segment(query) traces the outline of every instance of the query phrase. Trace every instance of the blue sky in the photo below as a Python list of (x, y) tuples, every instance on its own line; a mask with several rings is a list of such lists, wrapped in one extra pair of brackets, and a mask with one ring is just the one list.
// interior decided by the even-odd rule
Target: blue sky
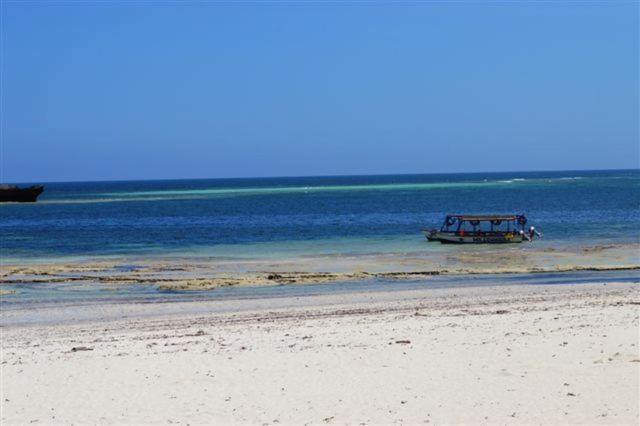
[(633, 168), (639, 167), (639, 2), (444, 2), (385, 4), (364, 3), (64, 2), (2, 2), (2, 112), (1, 181), (32, 181), (319, 175), (575, 169)]

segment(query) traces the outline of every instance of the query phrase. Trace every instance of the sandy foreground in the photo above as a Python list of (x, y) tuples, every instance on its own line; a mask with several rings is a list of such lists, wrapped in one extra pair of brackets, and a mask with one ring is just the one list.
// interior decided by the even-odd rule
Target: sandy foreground
[(519, 286), (413, 290), (402, 300), (387, 301), (372, 296), (368, 302), (342, 294), (330, 303), (324, 297), (300, 307), (245, 310), (223, 313), (196, 313), (149, 316), (150, 304), (140, 307), (148, 314), (110, 321), (2, 327), (1, 392), (1, 424), (94, 423), (269, 424), (639, 424), (640, 376), (639, 330), (640, 296), (637, 283)]

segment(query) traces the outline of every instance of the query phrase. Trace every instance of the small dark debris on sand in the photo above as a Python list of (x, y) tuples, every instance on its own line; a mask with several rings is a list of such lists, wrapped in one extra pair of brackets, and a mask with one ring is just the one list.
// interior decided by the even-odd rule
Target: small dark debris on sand
[(91, 348), (83, 346), (78, 346), (80, 347), (75, 347), (71, 348), (71, 352), (88, 351), (93, 351), (93, 348)]

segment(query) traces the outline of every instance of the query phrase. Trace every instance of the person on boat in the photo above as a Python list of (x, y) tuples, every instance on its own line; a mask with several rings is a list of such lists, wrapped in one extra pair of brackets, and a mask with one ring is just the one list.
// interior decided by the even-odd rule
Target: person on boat
[(542, 234), (536, 230), (534, 226), (531, 226), (529, 229), (529, 240), (532, 241), (536, 235), (539, 239), (540, 238), (542, 237)]
[(531, 239), (527, 233), (526, 234), (522, 228), (519, 232), (519, 235), (521, 235), (524, 241), (525, 240), (531, 241)]

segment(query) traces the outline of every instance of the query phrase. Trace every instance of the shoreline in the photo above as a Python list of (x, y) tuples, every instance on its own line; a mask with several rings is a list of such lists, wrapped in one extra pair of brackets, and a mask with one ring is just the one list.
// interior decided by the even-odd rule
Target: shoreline
[(188, 258), (124, 257), (116, 259), (89, 259), (81, 261), (34, 264), (4, 264), (0, 276), (0, 286), (40, 283), (96, 283), (120, 285), (152, 284), (163, 290), (213, 290), (225, 287), (294, 284), (311, 284), (379, 279), (409, 280), (424, 279), (437, 275), (517, 274), (586, 271), (640, 270), (640, 244), (597, 244), (561, 250), (548, 248), (524, 247), (466, 247), (451, 251), (414, 253), (394, 253), (340, 256), (302, 256), (291, 258), (241, 260), (224, 260), (213, 258)]
[(637, 283), (536, 286), (523, 285), (409, 290), (395, 293), (396, 300), (370, 294), (335, 294), (305, 306), (298, 297), (290, 297), (278, 306), (261, 299), (262, 307), (217, 313), (210, 307), (226, 305), (226, 301), (195, 302), (202, 310), (177, 310), (173, 315), (163, 315), (160, 303), (145, 304), (151, 316), (102, 321), (2, 328), (2, 423), (168, 423), (280, 424), (429, 423), (522, 424), (543, 423), (636, 424), (639, 418), (638, 407), (640, 356), (638, 352), (638, 307), (640, 300)]
[(588, 285), (640, 284), (640, 277), (634, 269), (598, 272), (585, 271), (520, 274), (433, 275), (425, 278), (382, 280), (378, 279), (298, 284), (280, 284), (249, 286), (229, 286), (211, 290), (162, 290), (154, 285), (119, 285), (94, 283), (26, 284), (10, 287), (0, 298), (0, 327), (7, 327), (38, 324), (42, 325), (75, 322), (110, 321), (123, 317), (132, 318), (152, 316), (157, 313), (171, 315), (185, 313), (250, 311), (254, 309), (296, 306), (314, 306), (324, 303), (333, 305), (341, 302), (343, 296), (362, 304), (374, 301), (409, 301), (443, 291), (470, 288), (487, 291), (503, 288), (512, 288), (516, 291), (523, 286), (553, 287), (559, 285), (583, 286)]

